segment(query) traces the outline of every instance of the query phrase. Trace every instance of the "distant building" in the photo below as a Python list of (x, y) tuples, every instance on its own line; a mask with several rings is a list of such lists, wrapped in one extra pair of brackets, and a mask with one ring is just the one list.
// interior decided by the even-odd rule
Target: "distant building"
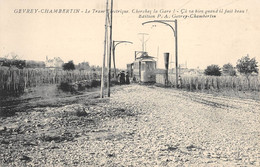
[(46, 68), (62, 68), (62, 67), (64, 63), (64, 61), (59, 57), (55, 57), (52, 59), (48, 59), (48, 56), (46, 56), (46, 59), (45, 64)]
[[(204, 75), (204, 71), (203, 70), (198, 68), (196, 69), (181, 68), (179, 70), (180, 75), (195, 76), (200, 76)], [(175, 73), (175, 69), (174, 68), (173, 73)]]

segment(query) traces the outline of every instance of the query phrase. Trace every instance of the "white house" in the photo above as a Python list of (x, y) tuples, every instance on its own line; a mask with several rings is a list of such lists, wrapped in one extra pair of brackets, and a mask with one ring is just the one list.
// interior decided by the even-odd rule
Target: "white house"
[(48, 56), (46, 56), (46, 59), (45, 64), (47, 68), (62, 68), (62, 66), (64, 63), (64, 61), (59, 57), (55, 57), (52, 59), (48, 59)]

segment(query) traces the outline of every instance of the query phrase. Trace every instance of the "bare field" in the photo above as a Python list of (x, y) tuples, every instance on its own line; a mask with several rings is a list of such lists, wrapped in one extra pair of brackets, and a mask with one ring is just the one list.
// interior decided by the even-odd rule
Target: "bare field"
[(87, 92), (80, 94), (56, 96), (50, 99), (44, 98), (27, 97), (27, 101), (11, 104), (12, 108), (2, 105), (1, 111), (14, 108), (16, 112), (13, 116), (0, 117), (0, 166), (259, 166), (259, 117), (260, 105), (258, 100), (243, 99), (220, 96), (194, 92), (189, 92), (152, 86), (136, 85), (115, 86), (112, 91), (111, 98), (98, 99), (98, 92)]

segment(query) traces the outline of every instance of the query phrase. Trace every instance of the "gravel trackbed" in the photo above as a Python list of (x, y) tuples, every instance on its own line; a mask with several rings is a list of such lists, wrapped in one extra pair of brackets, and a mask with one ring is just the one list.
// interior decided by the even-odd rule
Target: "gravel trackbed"
[(66, 105), (47, 107), (34, 107), (28, 112), (22, 112), (10, 117), (0, 117), (0, 166), (121, 166), (236, 166), (260, 166), (259, 153), (259, 121), (260, 105), (259, 101), (216, 96), (200, 93), (180, 91), (173, 89), (139, 85), (124, 85), (113, 88), (111, 98), (89, 100), (85, 101), (84, 96), (79, 96), (77, 101)]

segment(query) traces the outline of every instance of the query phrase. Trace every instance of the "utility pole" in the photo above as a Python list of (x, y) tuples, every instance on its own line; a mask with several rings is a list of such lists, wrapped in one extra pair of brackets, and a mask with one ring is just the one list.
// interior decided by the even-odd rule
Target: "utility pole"
[(116, 78), (116, 70), (115, 57), (115, 41), (113, 41), (113, 54), (112, 52), (113, 56), (113, 60), (114, 70), (114, 78)]
[(145, 50), (146, 46), (145, 48), (146, 42), (150, 39), (145, 40), (145, 35), (150, 35), (146, 33), (139, 33), (137, 34), (142, 35), (142, 41), (141, 39), (142, 43), (142, 51), (145, 52), (146, 48)]
[(157, 46), (157, 65), (159, 62), (159, 46)]
[(106, 53), (107, 45), (107, 30), (108, 14), (108, 0), (106, 0), (106, 9), (105, 24), (105, 32), (104, 43), (104, 47), (103, 62), (102, 67), (101, 82), (101, 87), (100, 98), (103, 98), (104, 96), (104, 84), (105, 68)]
[(113, 48), (112, 43), (112, 23), (113, 7), (113, 0), (111, 0), (110, 13), (110, 23), (109, 21), (110, 29), (110, 36), (109, 43), (108, 58), (108, 70), (107, 85), (107, 89), (108, 97), (110, 97), (110, 91), (111, 75), (111, 58), (112, 46)]

